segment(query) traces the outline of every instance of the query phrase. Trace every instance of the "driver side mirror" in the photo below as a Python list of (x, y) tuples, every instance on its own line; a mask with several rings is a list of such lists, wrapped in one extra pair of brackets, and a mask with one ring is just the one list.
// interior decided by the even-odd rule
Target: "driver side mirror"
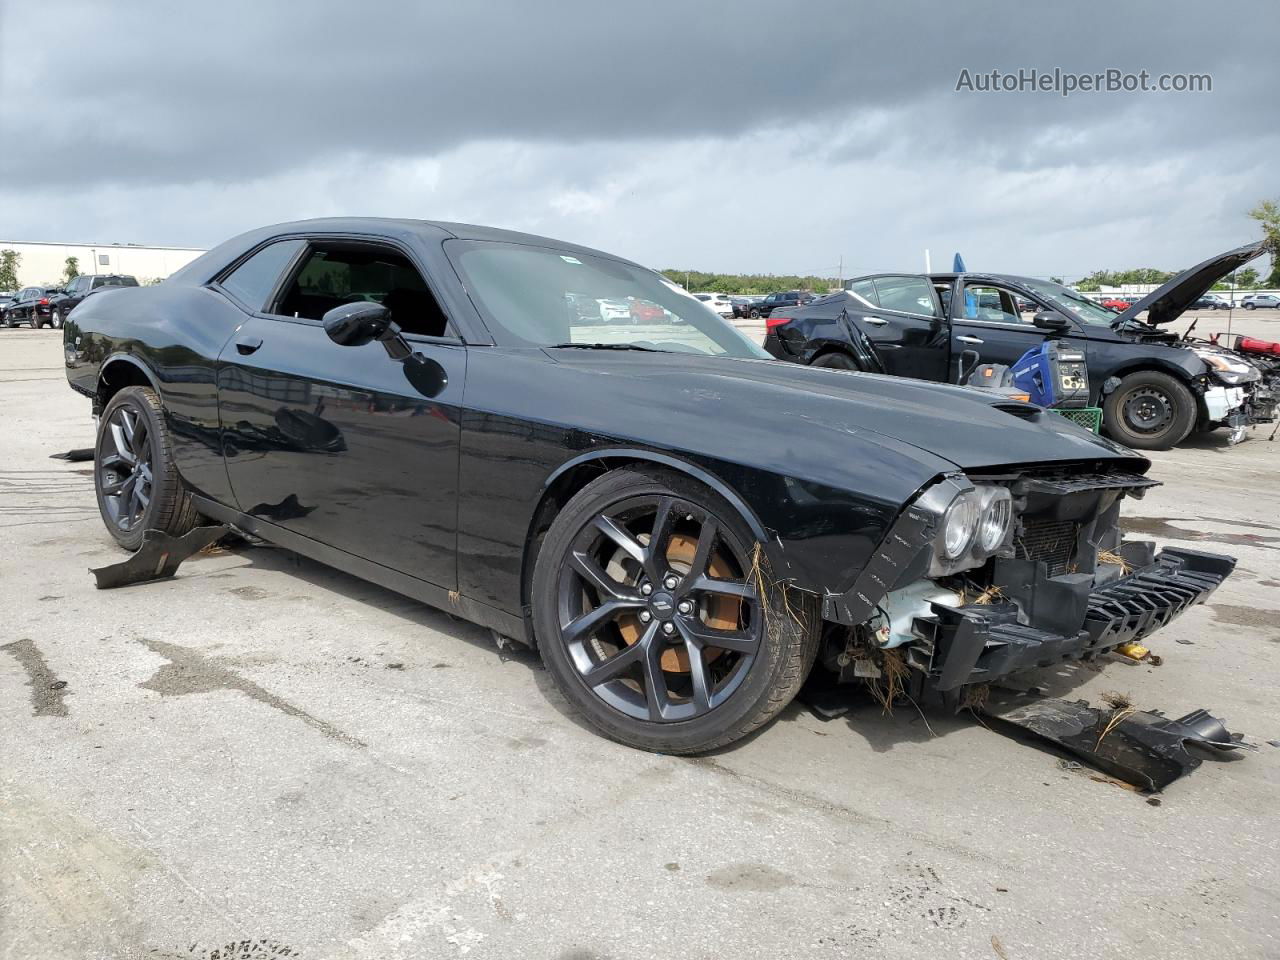
[(398, 335), (399, 329), (392, 321), (390, 312), (383, 304), (367, 301), (358, 301), (333, 308), (323, 315), (322, 324), (326, 333), (334, 343), (343, 346), (361, 346), (376, 340)]
[(1052, 311), (1042, 311), (1036, 313), (1033, 318), (1033, 326), (1045, 330), (1059, 332), (1070, 329), (1071, 325), (1068, 319)]

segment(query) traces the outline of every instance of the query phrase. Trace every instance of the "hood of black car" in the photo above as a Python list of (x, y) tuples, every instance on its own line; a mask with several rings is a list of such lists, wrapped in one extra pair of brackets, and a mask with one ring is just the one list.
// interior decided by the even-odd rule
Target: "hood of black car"
[[(775, 434), (779, 446), (793, 446), (806, 441), (832, 444), (832, 457), (839, 455), (839, 444), (854, 434), (889, 446), (914, 448), (921, 459), (945, 461), (964, 470), (1020, 464), (1126, 460), (1135, 472), (1145, 472), (1148, 460), (1034, 405), (1006, 401), (980, 390), (895, 377), (808, 367), (779, 361), (726, 359), (676, 354), (625, 354), (551, 350), (558, 362), (588, 366), (611, 380), (610, 390), (632, 396), (649, 417), (662, 419), (693, 415), (716, 419), (725, 435), (733, 435), (742, 419), (751, 421), (750, 435)], [(639, 378), (635, 389), (622, 388), (621, 378)]]
[(1147, 311), (1146, 322), (1155, 326), (1175, 320), (1221, 279), (1264, 253), (1266, 248), (1265, 240), (1253, 244), (1245, 245), (1211, 258), (1179, 274), (1119, 314), (1114, 322), (1118, 325), (1124, 321), (1135, 319), (1142, 311)]

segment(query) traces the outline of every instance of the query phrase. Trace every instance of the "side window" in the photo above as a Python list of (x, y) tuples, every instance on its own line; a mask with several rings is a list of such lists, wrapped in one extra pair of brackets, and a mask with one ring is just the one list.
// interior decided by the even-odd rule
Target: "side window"
[(849, 292), (864, 301), (871, 306), (878, 306), (879, 302), (876, 294), (875, 285), (871, 279), (861, 280), (851, 282), (848, 287)]
[(447, 320), (422, 276), (405, 256), (393, 248), (367, 243), (317, 241), (311, 243), (311, 251), (287, 288), (273, 312), (286, 316), (320, 320), (327, 311), (343, 304), (363, 300), (381, 303), (391, 311), (392, 317), (404, 333), (439, 337), (448, 335)]
[(304, 243), (300, 239), (278, 241), (268, 245), (243, 262), (221, 280), (220, 285), (246, 306), (255, 311), (263, 308), (283, 271)]
[(880, 307), (913, 314), (928, 316), (937, 316), (930, 283), (926, 278), (914, 276), (877, 277), (874, 282)]
[(1025, 323), (1012, 292), (991, 286), (966, 284), (964, 290), (964, 303), (963, 316), (967, 319), (1004, 323)]

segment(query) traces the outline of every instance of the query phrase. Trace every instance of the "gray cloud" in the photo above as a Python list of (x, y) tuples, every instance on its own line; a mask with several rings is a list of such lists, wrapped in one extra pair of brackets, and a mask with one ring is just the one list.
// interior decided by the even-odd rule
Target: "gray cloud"
[[(207, 244), (263, 221), (335, 213), (380, 213), (474, 220), (531, 229), (594, 244), (655, 263), (760, 270), (835, 266), (839, 255), (868, 269), (897, 267), (927, 244), (939, 252), (958, 246), (993, 269), (1066, 272), (1139, 262), (1178, 266), (1252, 234), (1242, 210), (1277, 190), (1269, 161), (1279, 145), (1267, 119), (1278, 75), (1269, 31), (1241, 29), (1227, 42), (1207, 41), (1224, 26), (1221, 7), (1141, 1), (1124, 4), (762, 2), (758, 0), (630, 5), (598, 2), (312, 3), (6, 4), (0, 25), (8, 49), (20, 37), (47, 37), (0, 61), (0, 130), (38, 131), (0, 153), (0, 233), (17, 237)], [(1213, 74), (1210, 94), (972, 94), (953, 91), (959, 72), (1055, 67), (1080, 72), (1120, 69)], [(1274, 21), (1272, 3), (1233, 4), (1233, 25)]]

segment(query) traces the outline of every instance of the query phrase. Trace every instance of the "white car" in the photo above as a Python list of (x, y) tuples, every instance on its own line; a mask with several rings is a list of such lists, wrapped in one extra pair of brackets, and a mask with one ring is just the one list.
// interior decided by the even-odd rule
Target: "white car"
[(715, 312), (723, 317), (733, 317), (733, 305), (728, 295), (720, 293), (694, 293), (695, 298), (704, 303)]

